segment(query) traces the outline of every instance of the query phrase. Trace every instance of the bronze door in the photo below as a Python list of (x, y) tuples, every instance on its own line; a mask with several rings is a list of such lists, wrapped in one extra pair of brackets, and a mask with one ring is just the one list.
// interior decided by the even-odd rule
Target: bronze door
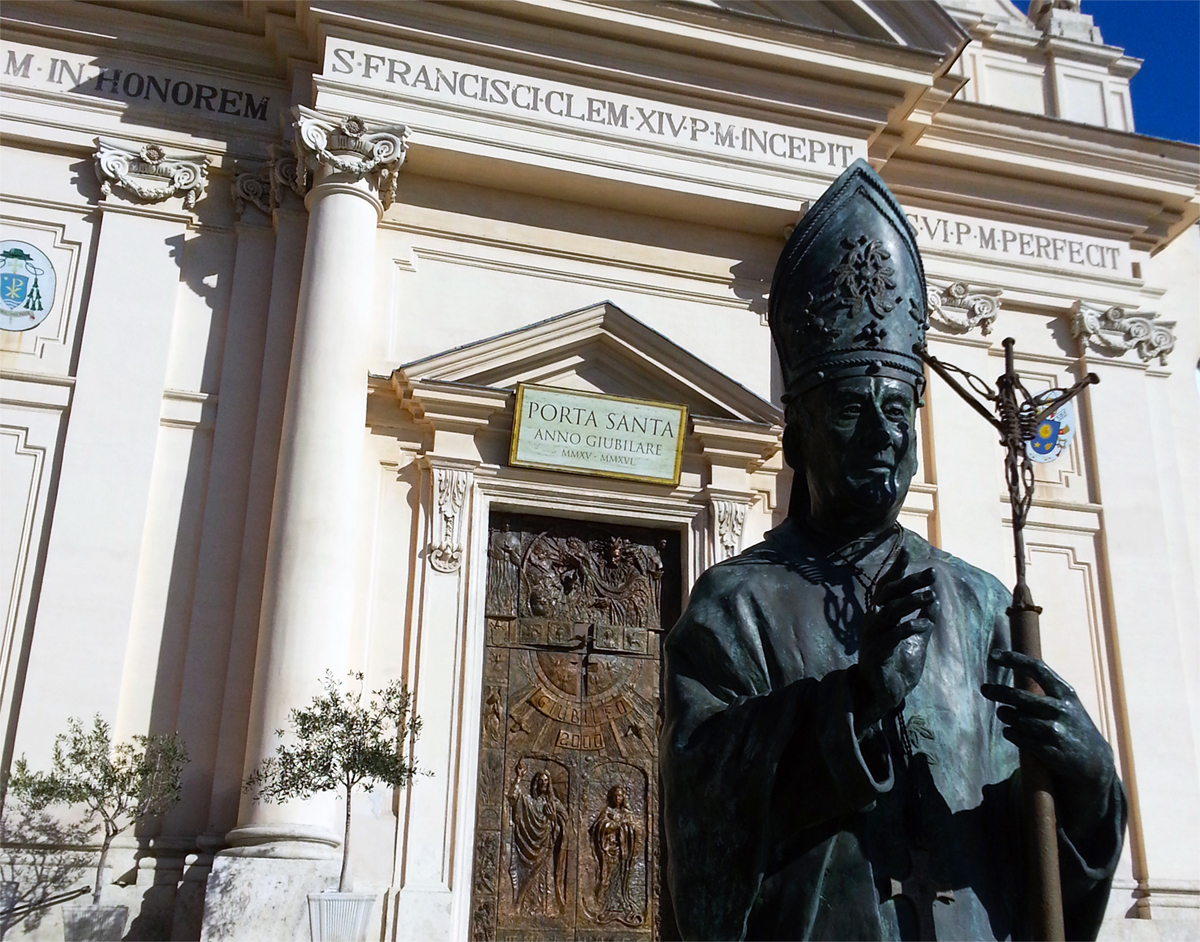
[(678, 533), (493, 513), (490, 528), (480, 757), (472, 896), (472, 933), (474, 940), (647, 940), (659, 938), (661, 868), (658, 808), (657, 745), (660, 685), (659, 658), (662, 630), (672, 625), (679, 611), (679, 537)]

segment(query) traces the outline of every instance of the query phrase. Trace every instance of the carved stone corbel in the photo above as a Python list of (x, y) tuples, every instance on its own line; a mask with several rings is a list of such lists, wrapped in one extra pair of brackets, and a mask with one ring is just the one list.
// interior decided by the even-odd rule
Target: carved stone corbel
[(961, 282), (940, 285), (930, 282), (928, 286), (928, 312), (931, 325), (950, 333), (965, 334), (978, 327), (984, 336), (988, 335), (998, 311), (998, 299), (1001, 293), (1000, 289), (971, 288), (968, 284)]
[(272, 195), (272, 168), (270, 164), (264, 164), (256, 169), (237, 172), (231, 184), (231, 189), (236, 211), (239, 217), (243, 214), (248, 204), (252, 204), (263, 213), (269, 216), (273, 210)]
[(138, 148), (103, 138), (97, 138), (97, 150), (95, 156), (95, 169), (104, 196), (110, 196), (117, 186), (138, 202), (159, 203), (172, 197), (182, 195), (185, 209), (191, 210), (202, 193), (207, 180), (208, 157), (201, 155), (168, 157), (163, 148), (153, 143)]
[(1161, 365), (1165, 366), (1168, 354), (1173, 350), (1176, 340), (1173, 330), (1175, 321), (1158, 321), (1152, 312), (1132, 314), (1119, 306), (1100, 309), (1079, 301), (1071, 319), (1072, 334), (1084, 344), (1103, 354), (1117, 357), (1134, 348), (1141, 360), (1148, 361), (1157, 356)]
[(376, 190), (385, 210), (395, 198), (398, 173), (405, 159), (409, 130), (405, 125), (369, 126), (363, 119), (353, 116), (337, 119), (326, 116), (302, 106), (293, 108), (295, 116), (295, 136), (293, 144), (297, 161), (296, 192), (303, 196), (316, 169), (322, 165), (332, 172), (347, 174), (356, 180), (368, 178)]
[(741, 551), (744, 526), (748, 508), (743, 502), (726, 499), (712, 499), (711, 504), (714, 523), (714, 562), (718, 562), (731, 558)]
[(437, 571), (447, 573), (456, 571), (461, 567), (465, 553), (464, 538), (465, 525), (464, 509), (470, 484), (470, 473), (462, 468), (434, 467), (432, 471), (433, 496), (431, 541), (428, 549), (430, 564)]

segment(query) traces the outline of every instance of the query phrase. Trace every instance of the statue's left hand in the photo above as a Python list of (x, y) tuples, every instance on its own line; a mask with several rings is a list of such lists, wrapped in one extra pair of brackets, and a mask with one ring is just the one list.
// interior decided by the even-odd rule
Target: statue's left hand
[(1045, 693), (1043, 697), (1005, 685), (986, 683), (980, 688), (984, 697), (998, 703), (997, 716), (1005, 725), (1003, 735), (1022, 750), (1027, 750), (1043, 764), (1055, 779), (1055, 790), (1061, 809), (1064, 826), (1075, 824), (1086, 826), (1106, 809), (1116, 773), (1112, 750), (1088, 715), (1073, 688), (1040, 660), (1009, 650), (991, 652), (993, 665), (1012, 669), (1035, 680)]

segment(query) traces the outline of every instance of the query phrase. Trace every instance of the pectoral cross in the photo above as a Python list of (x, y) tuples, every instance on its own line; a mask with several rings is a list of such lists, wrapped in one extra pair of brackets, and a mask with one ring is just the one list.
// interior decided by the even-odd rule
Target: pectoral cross
[[(933, 942), (937, 937), (934, 916), (935, 904), (949, 905), (955, 899), (953, 890), (940, 888), (931, 878), (929, 872), (929, 854), (926, 849), (910, 851), (911, 866), (908, 876), (903, 880), (890, 879), (890, 899), (904, 899), (912, 910), (911, 914), (915, 919), (916, 939), (920, 942)], [(901, 935), (906, 939), (905, 928), (901, 922)], [(897, 916), (900, 921), (899, 907), (903, 904), (897, 903)]]

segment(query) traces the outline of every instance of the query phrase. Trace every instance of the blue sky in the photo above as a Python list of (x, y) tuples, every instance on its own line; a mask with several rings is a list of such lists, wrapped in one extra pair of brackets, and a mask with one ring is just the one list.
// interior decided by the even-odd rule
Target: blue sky
[[(1200, 144), (1200, 0), (1082, 0), (1081, 11), (1092, 16), (1107, 44), (1123, 47), (1127, 54), (1144, 60), (1141, 70), (1130, 82), (1135, 126), (1137, 133)], [(1016, 6), (1027, 11), (1028, 1), (1017, 0)]]

